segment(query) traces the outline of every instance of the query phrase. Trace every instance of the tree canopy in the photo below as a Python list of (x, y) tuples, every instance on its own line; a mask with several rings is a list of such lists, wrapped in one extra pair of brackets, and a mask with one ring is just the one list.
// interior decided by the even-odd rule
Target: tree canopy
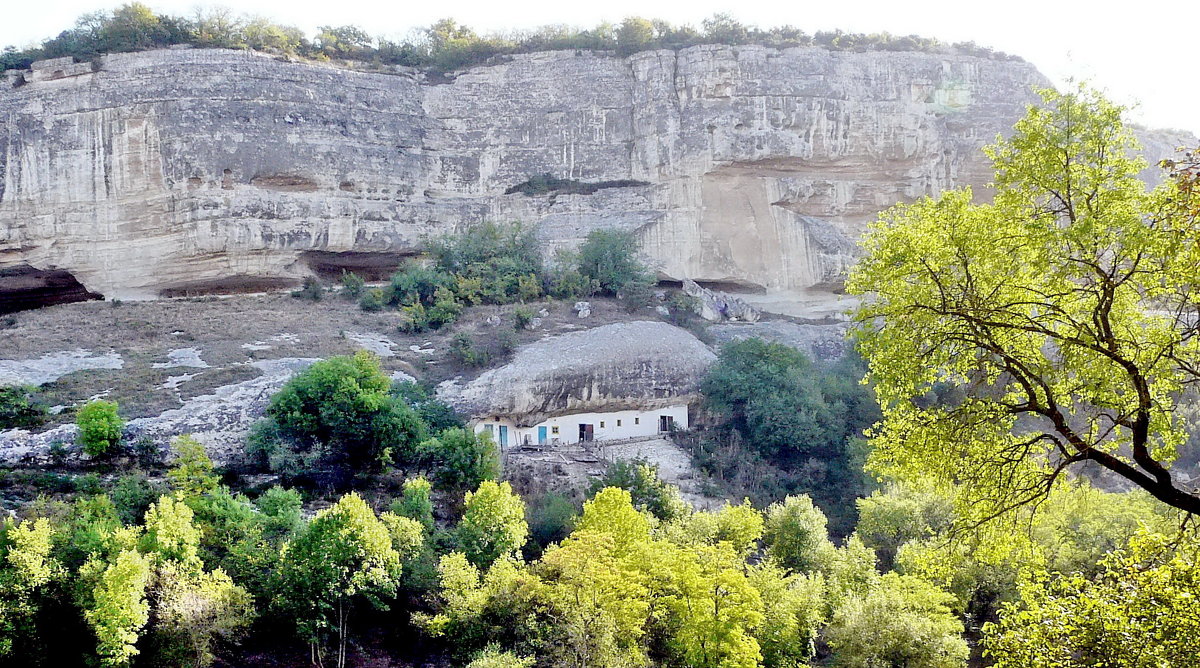
[[(1200, 512), (1200, 498), (1169, 469), (1185, 436), (1176, 413), (1177, 396), (1200, 379), (1200, 227), (1193, 193), (1174, 178), (1149, 193), (1138, 175), (1145, 165), (1117, 107), (1089, 88), (1068, 92), (1042, 91), (1045, 107), (1030, 108), (1011, 136), (985, 149), (995, 168), (994, 201), (977, 205), (969, 188), (889, 209), (864, 239), (865, 257), (848, 278), (849, 291), (868, 297), (856, 316), (856, 341), (868, 363), (885, 419), (874, 434), (871, 464), (875, 472), (961, 483), (958, 500), (976, 522), (1045, 497), (1063, 473), (1090, 462), (1130, 481), (1166, 504), (1194, 513)], [(933, 392), (950, 386), (958, 391), (954, 398), (937, 400)]]

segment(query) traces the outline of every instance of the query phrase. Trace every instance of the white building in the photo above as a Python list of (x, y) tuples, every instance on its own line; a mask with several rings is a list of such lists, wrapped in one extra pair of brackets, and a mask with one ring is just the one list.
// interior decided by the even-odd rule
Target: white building
[(640, 437), (650, 437), (677, 429), (687, 429), (689, 425), (689, 414), (687, 404), (678, 404), (655, 409), (602, 412), (583, 412), (552, 417), (528, 427), (519, 426), (517, 422), (509, 416), (495, 415), (478, 419), (474, 424), (475, 433), (488, 433), (501, 448), (516, 447), (523, 445), (548, 445), (569, 444), (587, 441), (613, 440)]

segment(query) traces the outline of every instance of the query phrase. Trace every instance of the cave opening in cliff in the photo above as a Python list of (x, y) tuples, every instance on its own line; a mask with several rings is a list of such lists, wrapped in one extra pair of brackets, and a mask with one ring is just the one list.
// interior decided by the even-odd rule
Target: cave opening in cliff
[(67, 270), (47, 270), (37, 269), (29, 265), (20, 265), (12, 267), (0, 269), (0, 314), (17, 312), (51, 305), (99, 299), (103, 299), (103, 295), (90, 291)]
[(382, 251), (378, 252), (364, 251), (349, 251), (341, 252), (310, 250), (302, 253), (302, 261), (313, 273), (324, 279), (337, 280), (344, 272), (353, 273), (368, 281), (377, 281), (386, 280), (396, 271), (404, 260), (416, 254), (411, 252)]

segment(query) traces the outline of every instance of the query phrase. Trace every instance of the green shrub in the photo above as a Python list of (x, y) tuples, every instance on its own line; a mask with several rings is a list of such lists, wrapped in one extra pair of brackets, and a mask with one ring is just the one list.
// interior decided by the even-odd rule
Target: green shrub
[(491, 357), (488, 351), (479, 347), (471, 336), (464, 332), (460, 332), (452, 339), (449, 351), (450, 357), (463, 365), (472, 367), (485, 365), (490, 362)]
[(411, 459), (417, 444), (425, 437), (425, 427), (419, 417), (402, 401), (390, 394), (391, 381), (380, 368), (378, 359), (363, 350), (351, 357), (340, 356), (317, 362), (290, 380), (271, 400), (266, 414), (277, 424), (280, 435), (296, 442), (299, 451), (319, 451), (327, 463), (345, 465), (350, 471), (365, 468), (377, 470), (392, 463)]
[(395, 514), (415, 520), (424, 527), (427, 534), (432, 534), (435, 528), (433, 514), (433, 506), (431, 498), (431, 486), (428, 480), (423, 477), (409, 479), (404, 482), (402, 496), (391, 503), (390, 510)]
[(319, 281), (315, 277), (309, 276), (304, 278), (301, 288), (292, 292), (291, 294), (292, 298), (305, 299), (312, 301), (320, 301), (323, 295), (324, 290)]
[(94, 400), (82, 407), (77, 414), (77, 425), (79, 429), (79, 441), (88, 457), (98, 457), (110, 453), (120, 444), (124, 422), (118, 415), (117, 403), (103, 400)]
[(16, 428), (22, 428), (35, 427), (43, 423), (46, 417), (46, 407), (38, 400), (32, 387), (19, 386), (0, 387), (0, 431)]
[(118, 515), (125, 525), (130, 526), (140, 523), (146, 511), (152, 503), (158, 499), (165, 490), (160, 486), (150, 482), (143, 473), (135, 473), (123, 476), (116, 481), (109, 492), (110, 497)]
[(347, 272), (343, 270), (341, 277), (342, 295), (351, 299), (357, 299), (362, 295), (365, 283), (363, 279), (353, 272)]
[(383, 309), (385, 302), (385, 295), (382, 289), (376, 288), (365, 291), (359, 300), (359, 306), (361, 310), (368, 312), (377, 312)]
[(517, 224), (503, 225), (487, 222), (470, 227), (458, 234), (441, 236), (428, 242), (427, 247), (438, 271), (454, 277), (454, 286), (463, 290), (459, 295), (460, 299), (473, 303), (503, 304), (540, 297), (542, 290), (543, 263), (539, 244), (532, 230)]
[(435, 465), (434, 479), (441, 488), (460, 490), (475, 488), (483, 481), (496, 479), (499, 475), (499, 454), (495, 444), (487, 434), (477, 434), (463, 427), (443, 431), (436, 437), (421, 443), (422, 453)]
[(532, 310), (524, 307), (518, 307), (513, 310), (514, 329), (521, 330), (528, 328), (534, 317)]
[(579, 252), (579, 272), (583, 277), (595, 281), (601, 293), (611, 296), (618, 296), (628, 285), (653, 282), (647, 270), (637, 258), (638, 244), (636, 237), (630, 232), (612, 229), (597, 229), (589, 233)]

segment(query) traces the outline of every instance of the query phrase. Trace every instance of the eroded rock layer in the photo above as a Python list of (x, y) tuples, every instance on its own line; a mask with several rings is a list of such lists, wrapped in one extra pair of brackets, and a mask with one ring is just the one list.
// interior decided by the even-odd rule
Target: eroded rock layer
[[(836, 287), (862, 225), (886, 206), (957, 185), (986, 183), (990, 171), (977, 149), (1011, 126), (1044, 80), (1028, 63), (914, 53), (854, 53), (795, 48), (702, 46), (625, 56), (569, 51), (529, 54), (433, 80), (420, 72), (366, 73), (227, 50), (170, 50), (113, 55), (63, 77), (26, 83), (8, 76), (0, 90), (0, 268), (26, 267), (45, 272), (68, 272), (87, 292), (122, 298), (258, 289), (293, 284), (308, 273), (335, 274), (344, 268), (380, 273), (417, 247), (421, 237), (485, 219), (534, 223), (547, 246), (570, 246), (598, 226), (636, 230), (662, 276), (772, 291)], [(543, 174), (587, 183), (628, 181), (587, 194), (509, 195), (505, 190)]]
[(717, 357), (689, 331), (662, 322), (636, 321), (609, 325), (547, 338), (520, 349), (509, 364), (486, 372), (465, 384), (450, 380), (438, 387), (438, 396), (467, 416), (505, 415), (514, 418), (519, 425), (529, 426), (553, 416), (584, 412), (602, 412), (637, 409), (644, 410), (689, 403), (698, 399), (698, 384)]

